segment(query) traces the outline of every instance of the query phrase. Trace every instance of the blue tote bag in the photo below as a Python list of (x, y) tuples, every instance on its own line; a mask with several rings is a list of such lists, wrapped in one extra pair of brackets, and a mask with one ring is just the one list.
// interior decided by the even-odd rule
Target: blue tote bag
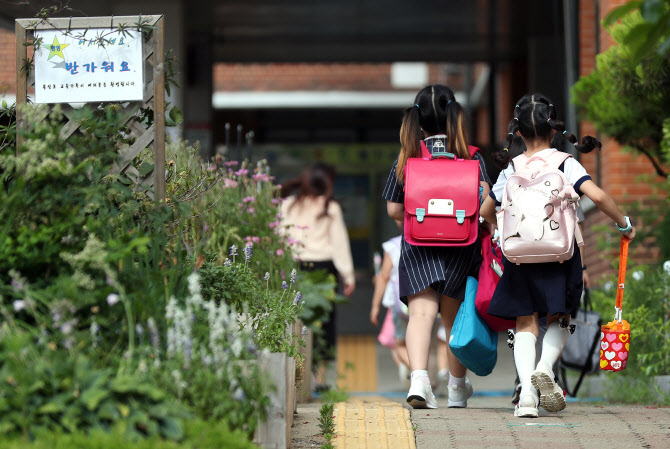
[(497, 362), (497, 350), (498, 334), (490, 328), (477, 312), (475, 304), (478, 282), (474, 277), (467, 277), (465, 298), (459, 309), (453, 325), (449, 341), (449, 345), (452, 352), (464, 366), (479, 376), (486, 376), (492, 372)]

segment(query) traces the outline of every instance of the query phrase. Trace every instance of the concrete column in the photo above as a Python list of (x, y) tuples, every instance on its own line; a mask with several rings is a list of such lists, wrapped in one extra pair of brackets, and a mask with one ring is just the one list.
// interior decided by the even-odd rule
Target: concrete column
[(185, 82), (183, 86), (186, 93), (183, 112), (185, 117), (184, 137), (191, 142), (199, 141), (202, 156), (208, 159), (213, 155), (213, 109), (212, 105), (213, 85), (213, 2), (203, 2), (196, 8), (184, 8), (186, 54), (185, 63)]

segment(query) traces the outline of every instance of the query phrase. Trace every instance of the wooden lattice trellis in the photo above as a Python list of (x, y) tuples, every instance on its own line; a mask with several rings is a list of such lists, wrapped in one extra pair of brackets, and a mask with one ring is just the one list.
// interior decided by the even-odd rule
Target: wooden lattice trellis
[[(144, 97), (142, 101), (128, 102), (123, 109), (124, 122), (134, 138), (133, 144), (122, 152), (119, 164), (115, 169), (116, 172), (124, 173), (134, 180), (136, 185), (143, 185), (154, 189), (147, 192), (159, 202), (165, 201), (165, 104), (164, 27), (162, 15), (142, 16), (96, 17), (36, 19), (17, 19), (15, 23), (16, 48), (17, 106), (17, 150), (21, 151), (22, 133), (28, 124), (24, 122), (20, 106), (28, 102), (28, 91), (34, 84), (34, 70), (27, 72), (22, 68), (28, 59), (28, 42), (32, 42), (35, 30), (66, 30), (104, 28), (116, 28), (120, 25), (134, 28), (140, 22), (153, 29), (143, 46), (144, 70)], [(145, 148), (151, 148), (154, 155), (154, 170), (143, 177), (131, 163)], [(67, 120), (61, 130), (61, 136), (66, 140), (78, 130), (80, 125), (74, 118), (74, 108), (67, 104), (60, 104)], [(154, 112), (154, 122), (147, 129), (140, 121), (138, 111), (143, 108), (151, 108)]]

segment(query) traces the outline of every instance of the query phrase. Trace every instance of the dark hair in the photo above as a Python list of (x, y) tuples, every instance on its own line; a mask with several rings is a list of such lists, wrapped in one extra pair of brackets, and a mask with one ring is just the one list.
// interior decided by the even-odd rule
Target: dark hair
[(541, 94), (527, 94), (517, 102), (514, 111), (514, 117), (508, 125), (508, 134), (504, 144), (504, 148), (493, 155), (496, 165), (502, 168), (507, 167), (513, 156), (510, 151), (514, 135), (519, 132), (525, 140), (545, 139), (551, 136), (552, 130), (564, 135), (576, 148), (580, 153), (587, 153), (602, 146), (599, 140), (591, 136), (584, 136), (579, 144), (576, 136), (565, 129), (565, 124), (557, 118), (557, 109), (547, 97)]
[(463, 159), (471, 159), (468, 148), (464, 111), (461, 105), (456, 101), (453, 91), (447, 86), (435, 84), (427, 86), (420, 91), (415, 98), (414, 105), (405, 110), (400, 131), (400, 137), (401, 147), (396, 174), (400, 182), (404, 180), (404, 167), (408, 158), (420, 156), (420, 141), (424, 136), (422, 130), (429, 135), (447, 134), (447, 151), (452, 153)]
[(333, 166), (321, 162), (317, 162), (308, 167), (303, 173), (283, 184), (281, 191), (281, 197), (285, 198), (290, 195), (295, 194), (297, 200), (290, 206), (292, 207), (299, 203), (306, 197), (313, 197), (324, 196), (326, 199), (323, 212), (318, 217), (326, 216), (329, 204), (333, 199), (333, 190), (336, 173)]

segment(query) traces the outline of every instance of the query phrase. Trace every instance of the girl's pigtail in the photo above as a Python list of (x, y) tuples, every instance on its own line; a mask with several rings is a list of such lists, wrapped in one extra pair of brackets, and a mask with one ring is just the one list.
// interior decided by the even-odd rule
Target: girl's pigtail
[(454, 99), (447, 102), (446, 111), (447, 121), (446, 125), (447, 135), (447, 151), (455, 154), (458, 158), (465, 159), (471, 159), (470, 153), (468, 149), (467, 134), (465, 126), (465, 120), (464, 111), (461, 105)]
[(405, 110), (400, 130), (400, 139), (401, 147), (396, 170), (396, 174), (397, 178), (400, 182), (404, 182), (404, 168), (409, 157), (417, 157), (420, 153), (420, 141), (422, 138), (421, 128), (419, 122), (419, 107), (416, 105)]
[(588, 153), (596, 149), (600, 150), (602, 146), (601, 142), (593, 136), (584, 136), (581, 141), (581, 144), (579, 144), (577, 137), (573, 134), (565, 130), (561, 131), (565, 137), (571, 142), (580, 153)]
[(588, 153), (596, 149), (600, 150), (602, 146), (601, 142), (593, 136), (586, 135), (581, 140), (581, 145), (575, 143), (576, 149), (581, 153)]
[(512, 158), (511, 157), (509, 150), (512, 144), (513, 138), (515, 133), (519, 131), (519, 126), (518, 119), (514, 118), (508, 125), (508, 134), (504, 142), (502, 150), (497, 152), (493, 154), (493, 159), (495, 164), (501, 169), (505, 169), (509, 164)]

